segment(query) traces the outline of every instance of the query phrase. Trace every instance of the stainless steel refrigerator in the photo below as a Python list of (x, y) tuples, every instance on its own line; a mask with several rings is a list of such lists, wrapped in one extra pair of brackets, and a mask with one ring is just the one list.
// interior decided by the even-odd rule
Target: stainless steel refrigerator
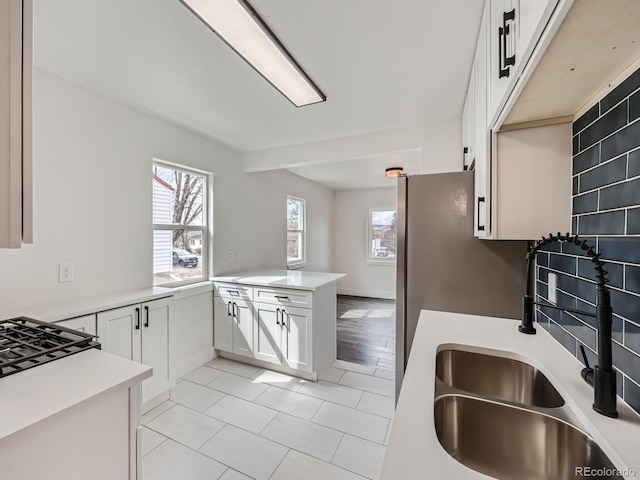
[(396, 399), (399, 393), (417, 324), (419, 313), (423, 309), (512, 318), (520, 318), (521, 302), (525, 287), (527, 241), (478, 240), (474, 235), (474, 185), (472, 171), (439, 174), (406, 176), (398, 179), (397, 227), (396, 342)]

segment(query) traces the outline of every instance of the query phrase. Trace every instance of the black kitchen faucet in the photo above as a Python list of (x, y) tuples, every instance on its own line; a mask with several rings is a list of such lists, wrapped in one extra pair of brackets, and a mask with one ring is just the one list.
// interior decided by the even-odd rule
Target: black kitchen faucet
[[(567, 312), (595, 317), (597, 321), (598, 341), (598, 363), (594, 368), (590, 368), (584, 349), (581, 344), (581, 350), (585, 363), (585, 367), (582, 371), (582, 377), (588, 384), (594, 387), (594, 400), (593, 407), (598, 413), (611, 417), (617, 417), (616, 402), (616, 375), (612, 366), (612, 310), (609, 290), (607, 284), (606, 272), (603, 268), (604, 263), (593, 249), (587, 245), (586, 240), (579, 240), (578, 236), (556, 234), (549, 234), (548, 238), (543, 237), (527, 250), (527, 265), (526, 290), (522, 303), (522, 317), (519, 332), (526, 334), (535, 334), (537, 330), (533, 327), (534, 311), (534, 304)], [(596, 314), (584, 311), (560, 307), (547, 303), (535, 302), (531, 293), (531, 274), (532, 262), (539, 248), (555, 241), (573, 243), (582, 249), (595, 265), (597, 273), (596, 294)]]

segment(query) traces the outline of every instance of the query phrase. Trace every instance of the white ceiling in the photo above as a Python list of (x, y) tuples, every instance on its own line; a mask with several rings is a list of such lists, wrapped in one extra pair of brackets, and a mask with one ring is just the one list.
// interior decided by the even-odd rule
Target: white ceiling
[[(178, 1), (172, 0), (35, 0), (35, 58), (36, 66), (205, 135), (239, 151), (251, 151), (379, 131), (460, 116), (466, 89), (484, 0), (249, 0), (257, 11), (327, 97), (326, 102), (297, 109), (241, 59)], [(309, 178), (325, 177), (311, 167), (291, 170)], [(353, 161), (351, 166), (361, 166), (362, 159)], [(393, 160), (376, 158), (380, 164)], [(325, 179), (327, 185), (338, 179)]]

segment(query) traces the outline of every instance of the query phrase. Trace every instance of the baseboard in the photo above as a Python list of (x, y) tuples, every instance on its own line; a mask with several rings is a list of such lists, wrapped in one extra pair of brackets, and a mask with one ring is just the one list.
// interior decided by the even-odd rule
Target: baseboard
[(366, 290), (354, 289), (342, 288), (338, 288), (336, 292), (340, 295), (344, 295), (366, 297), (373, 298), (390, 299), (395, 300), (395, 292), (384, 291)]
[(208, 348), (208, 349), (198, 353), (176, 364), (175, 369), (175, 373), (176, 379), (179, 378), (210, 361), (217, 356), (217, 354), (213, 347)]

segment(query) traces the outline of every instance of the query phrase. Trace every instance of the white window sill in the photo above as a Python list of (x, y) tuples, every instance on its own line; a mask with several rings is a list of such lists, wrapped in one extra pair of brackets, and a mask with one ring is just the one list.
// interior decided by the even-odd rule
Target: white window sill
[(304, 268), (306, 266), (306, 262), (299, 262), (301, 263), (289, 264), (287, 265), (287, 269), (290, 270), (296, 270)]
[(394, 260), (379, 260), (367, 259), (367, 262), (366, 260), (367, 265), (378, 266), (391, 266), (395, 267), (396, 265), (396, 261)]

